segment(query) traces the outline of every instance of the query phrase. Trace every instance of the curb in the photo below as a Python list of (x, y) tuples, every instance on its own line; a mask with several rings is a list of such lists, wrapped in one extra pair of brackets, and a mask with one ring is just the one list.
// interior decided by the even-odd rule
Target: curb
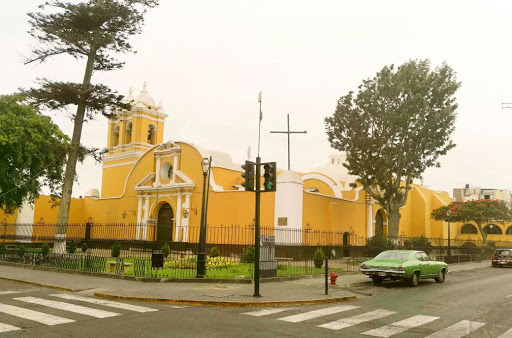
[(83, 290), (63, 287), (53, 286), (55, 285), (50, 285), (34, 282), (27, 281), (9, 278), (4, 277), (0, 277), (0, 280), (3, 280), (13, 282), (21, 283), (40, 287), (49, 288), (61, 291), (74, 292), (82, 291)]
[(303, 300), (285, 301), (262, 301), (258, 302), (230, 301), (211, 301), (189, 300), (181, 300), (161, 298), (150, 298), (126, 296), (119, 296), (105, 293), (95, 292), (94, 296), (102, 298), (133, 301), (148, 302), (169, 304), (188, 305), (202, 305), (230, 307), (244, 307), (267, 306), (278, 306), (301, 305), (321, 304), (326, 303), (332, 303), (356, 300), (357, 296), (351, 296), (326, 299)]

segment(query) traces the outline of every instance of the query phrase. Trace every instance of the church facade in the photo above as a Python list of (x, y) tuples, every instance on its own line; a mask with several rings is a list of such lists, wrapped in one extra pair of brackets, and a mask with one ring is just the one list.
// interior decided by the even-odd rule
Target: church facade
[[(132, 102), (132, 110), (119, 111), (108, 122), (107, 152), (103, 159), (101, 189), (92, 189), (82, 198), (72, 198), (68, 223), (135, 223), (134, 231), (124, 235), (124, 239), (153, 240), (155, 235), (147, 224), (157, 225), (159, 240), (178, 242), (197, 242), (197, 238), (192, 238), (191, 229), (200, 225), (204, 178), (201, 163), (204, 158), (211, 159), (211, 171), (207, 185), (208, 205), (207, 221), (208, 227), (228, 227), (247, 226), (254, 223), (255, 194), (242, 189), (241, 163), (234, 163), (229, 155), (223, 152), (208, 150), (192, 143), (163, 140), (163, 132), (167, 116), (161, 104), (156, 105), (145, 87), (135, 98), (131, 92), (125, 99)], [(344, 154), (332, 154), (326, 164), (305, 173), (277, 169), (277, 191), (261, 194), (261, 226), (274, 229), (277, 242), (290, 241), (288, 237), (280, 238), (281, 230), (295, 230), (300, 235), (292, 237), (294, 242), (308, 244), (307, 233), (316, 232), (350, 234), (334, 239), (332, 244), (365, 245), (365, 239), (380, 234), (387, 235), (387, 219), (384, 210), (366, 194), (361, 187), (354, 188), (348, 187), (354, 180), (343, 166)], [(430, 211), (451, 202), (447, 192), (437, 192), (419, 185), (413, 185), (406, 204), (401, 210), (400, 230), (402, 237), (422, 236), (430, 238), (448, 238), (447, 223), (430, 220)], [(58, 208), (51, 208), (49, 196), (40, 196), (34, 205), (28, 205), (10, 215), (0, 214), (0, 222), (11, 224), (56, 224)], [(457, 234), (458, 225), (452, 224), (452, 237)]]

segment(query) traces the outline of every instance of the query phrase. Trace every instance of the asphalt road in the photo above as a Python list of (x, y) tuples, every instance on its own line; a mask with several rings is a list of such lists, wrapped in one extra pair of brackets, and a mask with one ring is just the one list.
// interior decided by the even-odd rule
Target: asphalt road
[[(113, 303), (96, 303), (104, 300), (93, 297), (85, 291), (79, 294), (28, 286), (16, 283), (0, 281), (0, 330), (14, 330), (0, 333), (0, 337), (259, 337), (263, 336), (298, 337), (369, 337), (373, 336), (414, 337), (499, 337), (509, 330), (512, 336), (512, 270), (488, 268), (448, 274), (445, 284), (438, 284), (431, 280), (422, 281), (416, 289), (399, 282), (385, 282), (379, 286), (369, 284), (352, 288), (358, 293), (358, 300), (343, 303), (285, 307), (226, 307), (192, 306), (184, 307), (161, 304), (117, 301)], [(76, 296), (85, 298), (69, 299)]]

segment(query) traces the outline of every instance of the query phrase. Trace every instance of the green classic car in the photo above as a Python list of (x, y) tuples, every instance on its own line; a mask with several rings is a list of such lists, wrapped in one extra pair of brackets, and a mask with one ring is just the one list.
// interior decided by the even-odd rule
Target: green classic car
[(363, 262), (360, 267), (360, 271), (364, 274), (368, 275), (376, 285), (381, 284), (383, 280), (405, 280), (409, 282), (411, 286), (417, 286), (420, 279), (426, 279), (433, 278), (438, 283), (443, 283), (448, 272), (448, 265), (440, 261), (431, 260), (426, 253), (422, 251), (406, 250), (389, 250), (382, 252), (374, 258)]

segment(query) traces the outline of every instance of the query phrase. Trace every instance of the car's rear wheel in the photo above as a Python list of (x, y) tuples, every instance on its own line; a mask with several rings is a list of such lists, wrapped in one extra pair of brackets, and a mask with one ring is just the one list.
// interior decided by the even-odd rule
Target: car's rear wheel
[(446, 273), (444, 269), (442, 270), (441, 270), (435, 279), (436, 282), (439, 283), (443, 283), (445, 280)]
[(375, 276), (372, 276), (372, 281), (374, 285), (380, 285), (382, 283), (383, 279), (381, 277), (377, 276), (373, 275)]
[(415, 272), (411, 277), (409, 281), (409, 284), (413, 287), (417, 287), (419, 283), (419, 272)]

